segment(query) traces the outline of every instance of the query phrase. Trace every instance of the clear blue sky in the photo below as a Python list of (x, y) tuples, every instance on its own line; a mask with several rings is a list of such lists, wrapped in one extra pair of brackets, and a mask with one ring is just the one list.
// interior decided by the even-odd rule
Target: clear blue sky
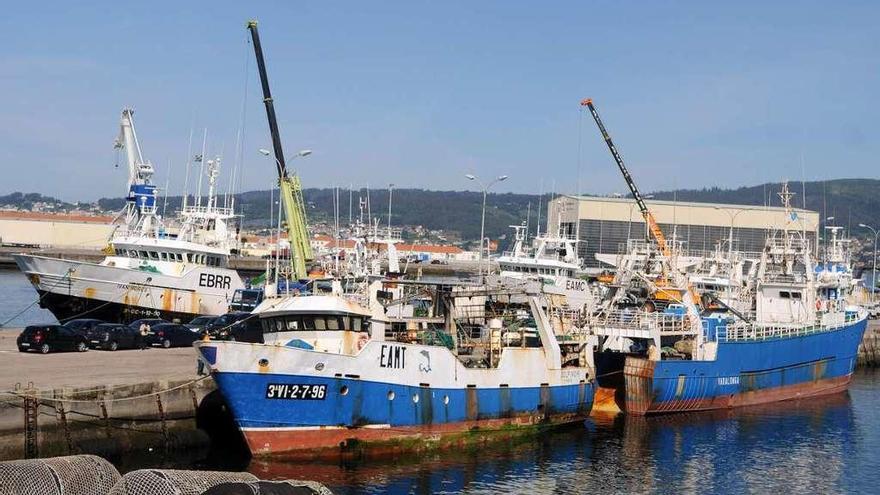
[(227, 179), (235, 162), (234, 151), (243, 98), (246, 102), (243, 190), (269, 187), (275, 170), (256, 150), (270, 145), (245, 21), (258, 18), (286, 152), (309, 147), (315, 152), (298, 166), (306, 186), (395, 184), (436, 189), (474, 189), (462, 175), (511, 175), (498, 191), (536, 192), (555, 183), (558, 192), (576, 193), (579, 174), (583, 193), (612, 193), (625, 188), (588, 113), (581, 119), (579, 100), (592, 97), (642, 190), (742, 185), (786, 178), (878, 177), (878, 89), (880, 85), (880, 2), (433, 2), (411, 1), (393, 2), (47, 2), (8, 2), (0, 19), (0, 172), (0, 192), (37, 191), (76, 201), (123, 195), (125, 176), (112, 149), (121, 107), (133, 106), (141, 144), (158, 169), (157, 182), (164, 184), (170, 160), (174, 162), (171, 193), (181, 192), (189, 129), (209, 128), (209, 155), (224, 154)]

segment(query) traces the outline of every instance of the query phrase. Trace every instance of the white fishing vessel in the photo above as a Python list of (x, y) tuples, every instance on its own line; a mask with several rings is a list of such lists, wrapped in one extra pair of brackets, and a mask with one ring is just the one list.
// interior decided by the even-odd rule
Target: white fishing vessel
[(228, 267), (230, 252), (237, 242), (233, 207), (221, 207), (217, 205), (216, 182), (220, 167), (220, 159), (207, 161), (208, 195), (204, 205), (198, 197), (195, 205), (183, 204), (179, 227), (167, 228), (157, 212), (157, 188), (152, 182), (154, 167), (143, 159), (132, 119), (133, 110), (125, 109), (122, 113), (120, 134), (115, 147), (125, 149), (129, 168), (127, 204), (117, 219), (119, 223), (109, 240), (108, 257), (97, 263), (61, 259), (32, 254), (15, 255), (16, 263), (39, 293), (41, 306), (51, 311), (60, 322), (85, 317), (124, 322), (150, 317), (187, 321), (198, 315), (218, 315), (226, 312), (236, 290), (245, 287), (238, 273)]
[(577, 277), (582, 273), (582, 265), (577, 253), (577, 239), (560, 233), (555, 236), (547, 234), (535, 236), (531, 248), (527, 244), (527, 229), (525, 225), (512, 225), (515, 232), (513, 251), (503, 253), (497, 260), (502, 281), (539, 281), (547, 293), (564, 295), (570, 308), (583, 309), (586, 305), (590, 305), (594, 299), (593, 289), (585, 279)]

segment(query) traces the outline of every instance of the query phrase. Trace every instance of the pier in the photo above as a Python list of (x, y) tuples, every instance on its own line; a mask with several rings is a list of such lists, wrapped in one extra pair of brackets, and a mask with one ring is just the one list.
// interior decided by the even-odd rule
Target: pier
[(880, 320), (869, 320), (868, 326), (863, 337), (862, 342), (859, 347), (857, 367), (869, 367), (874, 368), (880, 366)]
[[(197, 376), (195, 351), (191, 348), (133, 350), (112, 352), (93, 350), (86, 353), (54, 353), (46, 355), (18, 352), (15, 343), (18, 329), (0, 329), (0, 351), (4, 364), (0, 371), (0, 460), (80, 454), (87, 453), (112, 456), (126, 450), (206, 448), (210, 442), (208, 433), (201, 428), (212, 413), (211, 404), (216, 404), (217, 393), (206, 399), (216, 389), (211, 378)], [(234, 428), (227, 433), (235, 436)]]

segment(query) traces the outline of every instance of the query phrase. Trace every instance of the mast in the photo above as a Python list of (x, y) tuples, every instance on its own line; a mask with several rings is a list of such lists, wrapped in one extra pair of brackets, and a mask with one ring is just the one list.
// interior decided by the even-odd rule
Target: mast
[(247, 27), (251, 34), (260, 77), (263, 95), (272, 142), (275, 161), (279, 177), (281, 198), (284, 205), (287, 222), (287, 229), (291, 252), (291, 266), (293, 273), (297, 279), (307, 278), (306, 262), (314, 258), (309, 241), (305, 209), (300, 182), (298, 176), (288, 174), (279, 132), (264, 59), (256, 21), (248, 21)]

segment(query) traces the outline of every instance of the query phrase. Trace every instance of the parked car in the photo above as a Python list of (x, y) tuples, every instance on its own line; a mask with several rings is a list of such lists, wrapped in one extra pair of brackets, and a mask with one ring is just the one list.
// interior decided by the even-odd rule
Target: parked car
[(91, 348), (98, 348), (106, 350), (115, 351), (119, 349), (133, 349), (142, 347), (141, 343), (143, 340), (138, 330), (126, 325), (120, 324), (104, 323), (93, 328), (87, 333), (88, 343)]
[(72, 329), (61, 325), (39, 325), (35, 326), (29, 326), (24, 329), (17, 339), (17, 346), (20, 352), (26, 352), (30, 350), (36, 350), (43, 354), (46, 354), (53, 351), (73, 351), (84, 352), (88, 350), (88, 345), (86, 339), (83, 335)]
[(184, 325), (173, 323), (164, 323), (151, 326), (151, 331), (147, 338), (147, 342), (151, 345), (158, 345), (164, 348), (190, 346), (194, 342), (200, 338), (199, 334), (194, 332)]
[(204, 328), (204, 333), (212, 337), (217, 337), (222, 332), (233, 324), (246, 318), (251, 314), (249, 312), (239, 311), (233, 311), (217, 317), (209, 324)]
[(74, 319), (64, 323), (63, 326), (64, 326), (84, 335), (87, 335), (89, 331), (98, 325), (105, 323), (103, 320), (95, 319)]
[(222, 340), (258, 343), (263, 343), (263, 332), (259, 317), (246, 312), (232, 312), (217, 318), (204, 332), (213, 339)]
[(202, 316), (198, 316), (185, 325), (193, 331), (199, 333), (200, 333), (212, 322), (218, 317), (214, 316), (209, 316), (206, 315)]

